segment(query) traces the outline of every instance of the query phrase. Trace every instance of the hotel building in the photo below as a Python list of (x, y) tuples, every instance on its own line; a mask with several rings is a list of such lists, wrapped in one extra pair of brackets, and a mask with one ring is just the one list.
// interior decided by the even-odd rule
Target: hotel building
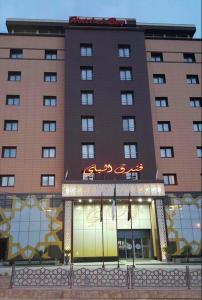
[(63, 259), (63, 249), (71, 249), (71, 262), (88, 261), (114, 260), (149, 259), (165, 260), (165, 249), (171, 248), (174, 256), (181, 256), (191, 245), (191, 256), (196, 257), (201, 254), (201, 161), (202, 154), (201, 137), (202, 126), (201, 115), (201, 39), (194, 39), (195, 25), (148, 24), (138, 23), (135, 19), (95, 18), (70, 17), (68, 21), (10, 19), (6, 21), (8, 32), (0, 34), (0, 245), (0, 260), (22, 260), (37, 259), (37, 250), (44, 250), (44, 259)]

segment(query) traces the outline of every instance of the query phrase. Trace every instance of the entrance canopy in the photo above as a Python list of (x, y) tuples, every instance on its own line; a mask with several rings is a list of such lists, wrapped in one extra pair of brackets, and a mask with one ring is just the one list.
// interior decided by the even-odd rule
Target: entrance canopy
[(129, 193), (131, 197), (165, 197), (165, 190), (164, 185), (162, 181), (148, 182), (130, 182), (126, 181), (120, 182), (113, 181), (109, 183), (105, 181), (94, 181), (90, 182), (80, 181), (68, 181), (62, 185), (62, 197), (68, 198), (87, 197), (99, 197), (100, 199), (101, 193), (103, 197), (112, 197), (114, 193), (114, 189), (116, 186), (116, 197), (128, 197)]

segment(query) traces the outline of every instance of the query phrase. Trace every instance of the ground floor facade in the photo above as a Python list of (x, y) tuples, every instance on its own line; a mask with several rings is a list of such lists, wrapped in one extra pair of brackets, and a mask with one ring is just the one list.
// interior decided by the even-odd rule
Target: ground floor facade
[[(165, 249), (172, 248), (173, 255), (182, 255), (186, 248), (190, 248), (191, 255), (198, 257), (201, 253), (201, 197), (199, 193), (180, 193), (166, 194), (161, 185), (146, 185), (128, 184), (116, 185), (116, 205), (114, 209), (113, 196), (114, 185), (100, 184), (88, 185), (80, 183), (64, 186), (62, 194), (0, 194), (0, 260), (38, 260), (40, 251), (43, 259), (64, 261), (64, 249), (71, 250), (71, 262), (96, 261), (106, 261), (125, 260), (154, 259), (165, 260)], [(115, 217), (112, 213), (116, 208)]]

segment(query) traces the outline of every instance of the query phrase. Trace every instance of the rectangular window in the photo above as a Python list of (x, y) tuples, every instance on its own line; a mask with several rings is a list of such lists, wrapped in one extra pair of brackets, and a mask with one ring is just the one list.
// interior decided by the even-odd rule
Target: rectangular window
[(10, 49), (10, 58), (15, 59), (21, 59), (23, 56), (23, 50), (21, 49)]
[(43, 121), (43, 131), (46, 132), (55, 132), (56, 130), (56, 121)]
[(132, 69), (130, 68), (120, 68), (120, 80), (123, 81), (127, 80), (128, 81), (132, 80)]
[(160, 157), (163, 158), (169, 158), (174, 157), (174, 154), (173, 147), (160, 147)]
[(53, 72), (45, 72), (44, 75), (44, 82), (56, 82), (57, 80), (57, 73)]
[(85, 159), (89, 159), (94, 158), (94, 144), (82, 144), (82, 158)]
[(55, 186), (55, 175), (41, 175), (41, 186)]
[(4, 123), (4, 130), (7, 131), (17, 131), (18, 129), (18, 121), (16, 120), (5, 120)]
[(81, 67), (80, 70), (81, 80), (92, 80), (93, 76), (93, 68), (91, 67)]
[(187, 84), (199, 84), (199, 80), (198, 75), (186, 75), (186, 80)]
[(18, 95), (7, 95), (6, 98), (6, 105), (17, 106), (20, 104), (20, 96)]
[(127, 58), (130, 57), (130, 46), (128, 45), (119, 45), (118, 47), (118, 51), (119, 57), (123, 57)]
[(160, 52), (151, 52), (151, 61), (154, 62), (162, 62), (163, 60), (163, 54)]
[(159, 132), (167, 132), (171, 131), (171, 125), (170, 121), (161, 121), (157, 122), (157, 127)]
[(168, 98), (166, 97), (155, 97), (155, 103), (156, 107), (168, 107)]
[(123, 131), (135, 131), (135, 118), (133, 117), (123, 117), (122, 120)]
[(166, 83), (166, 79), (164, 74), (153, 74), (153, 83), (156, 84), (165, 84)]
[(3, 187), (11, 187), (15, 185), (15, 176), (13, 175), (0, 175), (0, 186)]
[(48, 60), (56, 60), (57, 58), (57, 50), (45, 50), (45, 59)]
[(202, 132), (202, 122), (200, 121), (194, 121), (193, 124), (193, 131), (198, 132)]
[(42, 158), (55, 158), (56, 156), (56, 148), (54, 147), (42, 147)]
[(3, 147), (2, 148), (2, 158), (16, 158), (17, 148), (18, 147), (9, 147), (5, 146)]
[(191, 97), (190, 100), (190, 106), (193, 107), (199, 108), (197, 107), (202, 107), (202, 98), (200, 97)]
[(81, 119), (81, 123), (82, 131), (94, 131), (94, 118), (92, 117), (82, 117)]
[(95, 173), (93, 173), (89, 175), (85, 174), (82, 172), (82, 179), (86, 181), (93, 180), (95, 180)]
[(197, 148), (197, 157), (202, 158), (202, 147), (200, 146), (198, 147)]
[(81, 91), (81, 104), (84, 105), (93, 105), (93, 92), (91, 91)]
[(44, 96), (43, 99), (43, 106), (56, 106), (56, 103), (57, 101), (55, 96)]
[(195, 63), (195, 54), (193, 53), (183, 53), (184, 62), (189, 63)]
[(133, 105), (134, 97), (134, 96), (133, 92), (126, 91), (122, 91), (121, 94), (121, 104), (123, 105), (127, 105), (125, 106), (129, 105)]
[(136, 144), (132, 144), (132, 143), (130, 144), (124, 144), (124, 156), (126, 159), (130, 159), (137, 158), (137, 148)]
[(176, 174), (163, 174), (163, 178), (165, 186), (166, 185), (176, 185), (177, 183), (177, 178)]
[(132, 172), (130, 173), (126, 173), (126, 180), (133, 180), (134, 181), (139, 180), (139, 172)]
[(8, 81), (21, 81), (21, 72), (9, 71), (8, 74)]
[(92, 45), (90, 44), (81, 44), (80, 47), (80, 55), (83, 56), (92, 56)]

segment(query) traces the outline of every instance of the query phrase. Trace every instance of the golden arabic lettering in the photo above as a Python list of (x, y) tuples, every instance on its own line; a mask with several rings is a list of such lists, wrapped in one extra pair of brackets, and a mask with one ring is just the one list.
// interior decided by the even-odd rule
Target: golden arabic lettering
[(97, 168), (96, 164), (93, 164), (84, 169), (83, 173), (88, 176), (94, 173), (99, 173), (97, 174), (106, 173), (112, 173), (112, 172), (119, 175), (136, 172), (143, 170), (143, 164), (139, 164), (134, 167), (127, 170), (126, 165), (127, 164), (122, 164), (119, 166), (115, 168), (113, 168), (111, 164), (107, 163), (108, 164), (104, 164), (103, 168)]

